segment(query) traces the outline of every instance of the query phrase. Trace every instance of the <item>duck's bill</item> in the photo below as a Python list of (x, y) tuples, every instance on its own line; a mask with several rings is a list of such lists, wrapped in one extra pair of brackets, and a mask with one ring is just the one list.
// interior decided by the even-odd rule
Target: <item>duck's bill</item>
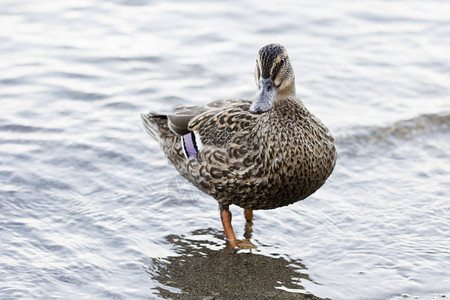
[(277, 90), (271, 79), (267, 78), (268, 79), (261, 79), (259, 85), (259, 92), (250, 107), (250, 111), (254, 113), (262, 113), (267, 111), (271, 109), (273, 101), (277, 92)]

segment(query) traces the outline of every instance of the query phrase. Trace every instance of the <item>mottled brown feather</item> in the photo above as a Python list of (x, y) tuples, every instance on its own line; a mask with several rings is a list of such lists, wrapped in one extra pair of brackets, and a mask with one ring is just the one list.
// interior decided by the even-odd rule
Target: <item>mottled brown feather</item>
[(263, 114), (254, 114), (249, 112), (250, 100), (231, 100), (218, 107), (212, 106), (209, 111), (204, 111), (190, 120), (188, 129), (199, 134), (203, 145), (198, 155), (198, 160), (192, 157), (187, 158), (183, 155), (179, 137), (169, 129), (167, 119), (157, 117), (153, 114), (143, 115), (144, 123), (153, 125), (159, 132), (159, 140), (163, 150), (171, 162), (183, 176), (204, 192), (214, 197), (222, 207), (234, 204), (247, 209), (270, 209), (290, 204), (308, 197), (322, 185), (333, 170), (336, 160), (336, 152), (333, 138), (328, 130), (320, 121), (310, 113), (298, 98), (288, 98), (275, 101), (271, 110)]

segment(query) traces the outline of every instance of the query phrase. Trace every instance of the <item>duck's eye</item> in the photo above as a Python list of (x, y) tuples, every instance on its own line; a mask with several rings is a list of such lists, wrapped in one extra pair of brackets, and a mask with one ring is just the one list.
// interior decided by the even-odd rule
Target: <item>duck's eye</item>
[(283, 66), (285, 64), (285, 60), (283, 57), (280, 61), (281, 65)]

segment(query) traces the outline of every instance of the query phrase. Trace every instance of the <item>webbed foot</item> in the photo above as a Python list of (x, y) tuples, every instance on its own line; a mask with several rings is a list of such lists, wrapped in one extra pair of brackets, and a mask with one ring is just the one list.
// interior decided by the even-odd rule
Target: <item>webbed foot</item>
[(241, 240), (236, 240), (235, 243), (235, 247), (242, 249), (255, 249), (258, 247), (252, 243), (248, 237), (247, 239)]

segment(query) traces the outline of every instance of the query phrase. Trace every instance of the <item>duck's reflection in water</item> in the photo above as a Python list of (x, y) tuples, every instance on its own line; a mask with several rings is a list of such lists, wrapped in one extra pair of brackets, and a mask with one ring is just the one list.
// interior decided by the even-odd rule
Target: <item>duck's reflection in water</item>
[[(312, 295), (302, 293), (303, 287), (297, 283), (302, 279), (309, 279), (308, 275), (304, 273), (306, 267), (298, 261), (288, 261), (281, 257), (275, 258), (253, 253), (248, 250), (242, 250), (236, 251), (228, 246), (223, 249), (223, 236), (219, 233), (212, 229), (206, 229), (193, 232), (194, 237), (190, 239), (172, 235), (166, 237), (167, 241), (175, 246), (175, 250), (179, 256), (175, 256), (162, 259), (154, 259), (154, 263), (149, 267), (148, 272), (154, 280), (161, 284), (157, 289), (160, 297), (171, 299), (322, 299)], [(215, 237), (216, 242), (212, 241), (211, 236)]]

